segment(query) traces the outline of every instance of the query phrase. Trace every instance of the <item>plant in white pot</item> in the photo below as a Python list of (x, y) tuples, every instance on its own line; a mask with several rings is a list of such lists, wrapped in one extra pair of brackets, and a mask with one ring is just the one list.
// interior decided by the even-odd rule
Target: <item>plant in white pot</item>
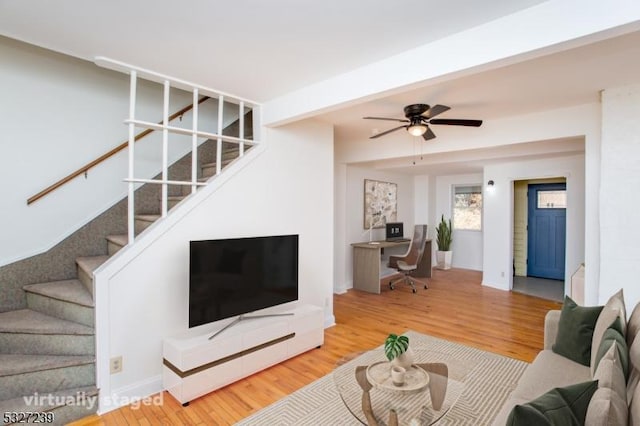
[(447, 270), (451, 268), (452, 253), (451, 249), (452, 237), (452, 232), (451, 219), (445, 222), (444, 215), (442, 215), (441, 220), (436, 229), (437, 234), (436, 239), (438, 249), (436, 252), (436, 268)]
[(386, 356), (393, 366), (397, 366), (409, 369), (413, 363), (414, 359), (414, 355), (413, 352), (409, 346), (409, 337), (401, 335), (391, 334), (386, 338), (384, 347)]

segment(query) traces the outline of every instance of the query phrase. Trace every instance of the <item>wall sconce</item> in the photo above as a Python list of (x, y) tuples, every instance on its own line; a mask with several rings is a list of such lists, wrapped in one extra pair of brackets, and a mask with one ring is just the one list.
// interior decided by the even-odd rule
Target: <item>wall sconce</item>
[(487, 184), (489, 187), (493, 187), (494, 186), (494, 182), (493, 180), (489, 180), (487, 183)]

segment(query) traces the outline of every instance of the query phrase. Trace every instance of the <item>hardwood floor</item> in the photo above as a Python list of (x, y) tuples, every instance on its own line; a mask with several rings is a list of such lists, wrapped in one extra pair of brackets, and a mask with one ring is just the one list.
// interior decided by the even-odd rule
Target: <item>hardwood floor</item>
[(165, 392), (162, 406), (142, 406), (138, 409), (127, 407), (99, 416), (84, 419), (74, 425), (225, 425), (234, 423), (321, 377), (332, 371), (337, 360), (349, 353), (379, 346), (389, 333), (401, 333), (407, 330), (413, 330), (525, 361), (530, 362), (543, 346), (543, 324), (546, 311), (561, 307), (558, 303), (521, 294), (497, 290), (481, 286), (481, 272), (458, 270), (442, 271), (434, 269), (434, 276), (429, 282), (429, 290), (424, 290), (420, 284), (416, 295), (407, 286), (397, 285), (394, 291), (389, 290), (385, 281), (381, 295), (352, 291), (334, 297), (335, 326), (325, 330), (325, 343), (322, 348), (310, 351), (193, 401), (186, 409)]

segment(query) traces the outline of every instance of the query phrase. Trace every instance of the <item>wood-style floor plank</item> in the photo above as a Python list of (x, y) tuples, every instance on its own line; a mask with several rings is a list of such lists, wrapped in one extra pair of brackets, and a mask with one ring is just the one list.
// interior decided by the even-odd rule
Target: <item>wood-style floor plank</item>
[(560, 309), (558, 303), (516, 293), (503, 291), (481, 286), (481, 272), (461, 270), (435, 271), (429, 282), (429, 290), (424, 290), (420, 284), (417, 293), (413, 294), (408, 287), (399, 284), (394, 291), (388, 290), (387, 281), (382, 282), (382, 293), (378, 295), (351, 290), (345, 294), (334, 296), (335, 326), (325, 330), (325, 344), (319, 349), (315, 349), (192, 401), (188, 407), (183, 407), (165, 392), (163, 407), (145, 406), (137, 410), (127, 407), (99, 416), (92, 416), (73, 424), (79, 426), (167, 424), (172, 425), (192, 424), (213, 425), (230, 425), (293, 392), (332, 371), (337, 360), (352, 352), (373, 348), (381, 344), (389, 333), (399, 333), (412, 330), (525, 361), (530, 362), (542, 348), (544, 317), (549, 309)]

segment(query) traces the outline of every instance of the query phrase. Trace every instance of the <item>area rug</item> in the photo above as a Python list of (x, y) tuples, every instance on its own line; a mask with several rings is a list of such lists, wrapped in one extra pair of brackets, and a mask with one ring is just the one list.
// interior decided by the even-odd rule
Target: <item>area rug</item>
[[(528, 365), (527, 363), (415, 332), (410, 331), (405, 334), (409, 337), (411, 346), (417, 348), (427, 348), (435, 354), (433, 362), (442, 361), (442, 357), (446, 357), (450, 377), (463, 384), (460, 388), (455, 404), (438, 423), (438, 425), (490, 425)], [(362, 424), (349, 412), (340, 397), (331, 374), (328, 374), (279, 401), (240, 421), (237, 425), (358, 425)], [(377, 348), (350, 362), (359, 365), (366, 365), (384, 358), (383, 346)]]

